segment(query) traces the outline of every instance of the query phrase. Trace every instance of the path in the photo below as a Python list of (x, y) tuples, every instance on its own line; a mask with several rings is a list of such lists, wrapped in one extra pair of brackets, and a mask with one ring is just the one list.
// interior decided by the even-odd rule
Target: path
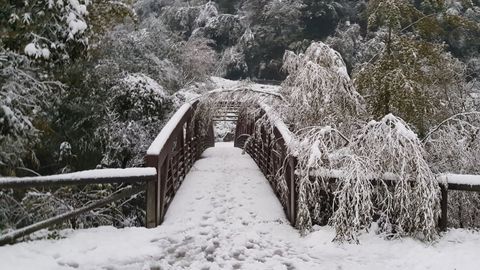
[(340, 244), (332, 243), (334, 232), (330, 227), (323, 227), (303, 238), (288, 224), (280, 204), (265, 179), (251, 158), (229, 144), (223, 143), (207, 150), (191, 170), (177, 194), (168, 211), (163, 225), (155, 229), (135, 228), (116, 229), (111, 227), (105, 227), (69, 232), (66, 239), (34, 241), (0, 248), (0, 269), (180, 269), (316, 269), (455, 269), (478, 269), (477, 258), (480, 251), (480, 234), (461, 230), (453, 230), (432, 246), (410, 239), (387, 241), (372, 233), (361, 236), (361, 245)]

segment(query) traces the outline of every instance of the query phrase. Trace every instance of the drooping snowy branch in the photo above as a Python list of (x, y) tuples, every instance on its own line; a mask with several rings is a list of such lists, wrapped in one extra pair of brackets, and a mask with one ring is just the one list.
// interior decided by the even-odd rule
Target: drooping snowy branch
[(289, 73), (282, 86), (282, 93), (290, 104), (286, 111), (290, 117), (289, 122), (293, 122), (296, 128), (302, 128), (308, 126), (325, 126), (330, 125), (342, 131), (349, 128), (349, 124), (363, 112), (363, 101), (361, 97), (356, 91), (352, 83), (340, 54), (321, 42), (315, 42), (310, 45), (304, 54), (296, 54), (287, 50), (284, 56), (284, 70)]
[[(436, 224), (439, 213), (439, 186), (426, 160), (426, 154), (420, 141), (417, 136), (402, 119), (389, 114), (379, 122), (373, 121), (368, 124), (360, 135), (349, 145), (349, 150), (357, 156), (365, 157), (369, 160), (364, 166), (368, 172), (381, 182), (382, 191), (375, 194), (380, 217), (381, 227), (386, 233), (400, 235), (414, 235), (421, 232), (425, 239), (433, 239), (436, 235)], [(391, 189), (382, 177), (386, 174), (395, 174), (398, 179), (393, 184)], [(349, 172), (352, 168), (347, 165), (343, 170)]]
[[(454, 115), (443, 121), (436, 127), (431, 130), (424, 139), (425, 148), (428, 153), (428, 161), (431, 168), (435, 173), (443, 173), (448, 172), (466, 174), (480, 174), (480, 169), (478, 165), (480, 162), (480, 112), (467, 112)], [(480, 211), (480, 194), (473, 192), (449, 191), (448, 201), (449, 226), (458, 227), (478, 227), (480, 223), (479, 215)], [(462, 179), (461, 183), (469, 183)], [(445, 178), (444, 174), (441, 178)]]

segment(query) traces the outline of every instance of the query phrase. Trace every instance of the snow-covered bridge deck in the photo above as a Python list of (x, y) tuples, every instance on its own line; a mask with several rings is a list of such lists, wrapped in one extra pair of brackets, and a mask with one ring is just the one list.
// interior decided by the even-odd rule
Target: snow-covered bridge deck
[(66, 238), (59, 240), (41, 240), (0, 247), (0, 269), (193, 269), (369, 269), (478, 269), (477, 259), (480, 248), (480, 234), (459, 230), (450, 230), (438, 243), (425, 244), (413, 239), (385, 240), (373, 233), (360, 236), (361, 245), (331, 243), (335, 232), (329, 227), (323, 227), (305, 237), (301, 237), (289, 223), (278, 200), (271, 189), (267, 181), (252, 159), (230, 144), (217, 144), (217, 147), (207, 149), (188, 174), (168, 210), (163, 225), (152, 229), (138, 228), (116, 229), (112, 227), (104, 227), (66, 232)]

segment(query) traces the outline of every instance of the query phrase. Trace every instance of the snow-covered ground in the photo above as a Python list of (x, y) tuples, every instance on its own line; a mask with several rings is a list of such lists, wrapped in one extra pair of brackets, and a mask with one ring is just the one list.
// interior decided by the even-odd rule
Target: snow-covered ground
[(480, 254), (480, 234), (462, 230), (451, 230), (434, 244), (425, 244), (414, 239), (385, 240), (371, 232), (360, 237), (361, 245), (333, 243), (334, 231), (329, 227), (322, 227), (305, 237), (300, 237), (297, 231), (290, 226), (279, 203), (262, 174), (248, 155), (241, 155), (241, 150), (234, 148), (228, 143), (217, 143), (217, 147), (208, 149), (194, 166), (179, 190), (168, 211), (163, 225), (154, 229), (136, 228), (117, 229), (110, 227), (104, 227), (74, 231), (62, 240), (42, 240), (0, 247), (0, 269), (123, 269), (306, 269), (364, 269), (369, 270), (382, 269), (479, 269), (478, 258)]

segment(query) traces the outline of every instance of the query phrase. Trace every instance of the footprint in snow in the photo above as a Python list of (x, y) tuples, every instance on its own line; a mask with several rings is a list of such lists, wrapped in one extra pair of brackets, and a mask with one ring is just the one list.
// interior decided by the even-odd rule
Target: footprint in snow
[(58, 261), (57, 264), (61, 266), (68, 266), (73, 268), (77, 268), (79, 267), (79, 263), (78, 263), (74, 261)]

